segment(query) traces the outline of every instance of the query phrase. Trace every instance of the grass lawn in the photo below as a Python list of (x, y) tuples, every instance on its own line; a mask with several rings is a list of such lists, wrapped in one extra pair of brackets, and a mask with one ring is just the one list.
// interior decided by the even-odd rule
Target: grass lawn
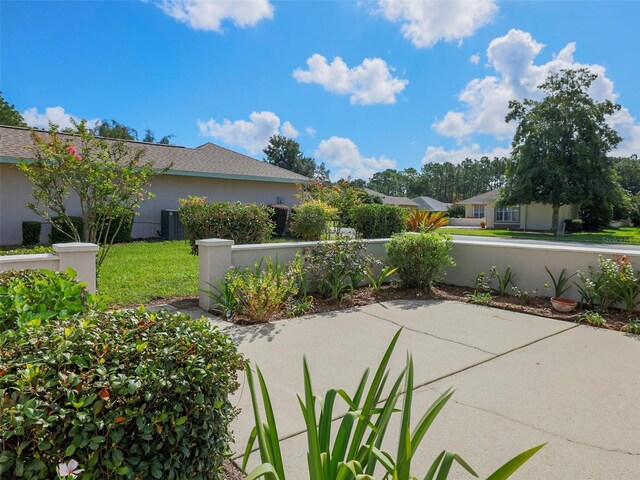
[(151, 242), (135, 242), (127, 244), (117, 244), (112, 247), (102, 266), (98, 285), (99, 293), (110, 297), (109, 303), (115, 305), (126, 305), (146, 303), (157, 298), (187, 295), (194, 295), (198, 293), (198, 257), (190, 254), (190, 248), (187, 241), (153, 241)]
[(465, 235), (520, 239), (554, 241), (565, 241), (613, 244), (631, 244), (636, 245), (640, 244), (640, 228), (632, 227), (624, 227), (613, 229), (606, 229), (599, 232), (586, 232), (567, 234), (562, 237), (555, 237), (552, 233), (536, 232), (528, 232), (493, 229), (470, 229), (451, 227), (446, 227), (439, 231), (457, 235)]

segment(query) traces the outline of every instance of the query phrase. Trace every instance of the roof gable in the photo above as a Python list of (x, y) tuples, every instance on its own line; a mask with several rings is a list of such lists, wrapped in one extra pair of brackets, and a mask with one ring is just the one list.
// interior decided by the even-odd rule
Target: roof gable
[[(165, 168), (171, 164), (170, 174), (211, 177), (216, 178), (234, 178), (238, 179), (295, 183), (307, 182), (311, 179), (301, 175), (211, 143), (206, 143), (196, 148), (192, 148), (181, 146), (153, 144), (134, 141), (124, 141), (134, 147), (145, 149), (145, 158), (152, 162), (157, 169)], [(29, 159), (33, 157), (31, 150), (32, 142), (29, 128), (20, 127), (0, 126), (0, 157), (19, 158)], [(70, 134), (60, 134), (72, 141), (78, 136)], [(46, 131), (40, 131), (44, 137), (48, 136)]]

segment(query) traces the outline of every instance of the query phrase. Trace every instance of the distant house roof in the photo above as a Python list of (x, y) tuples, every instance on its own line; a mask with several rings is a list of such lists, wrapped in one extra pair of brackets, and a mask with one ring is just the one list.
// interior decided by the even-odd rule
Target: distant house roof
[[(125, 141), (135, 147), (141, 148), (146, 151), (145, 158), (150, 161), (159, 169), (172, 165), (167, 174), (193, 176), (291, 183), (309, 182), (309, 178), (211, 143), (206, 143), (196, 148), (192, 148), (180, 146), (155, 144), (133, 141)], [(29, 128), (6, 126), (0, 126), (0, 163), (14, 163), (19, 159), (28, 159), (33, 158), (31, 151), (32, 142)], [(60, 134), (72, 140), (78, 136), (68, 134)], [(41, 135), (46, 139), (47, 131), (41, 131)]]
[(483, 193), (459, 202), (457, 203), (462, 205), (471, 204), (485, 204), (494, 202), (498, 199), (499, 189), (498, 189)]
[(414, 201), (406, 197), (388, 196), (376, 191), (372, 190), (368, 188), (363, 188), (364, 191), (371, 195), (381, 198), (383, 204), (388, 205), (396, 205), (406, 207), (412, 207), (414, 208), (419, 206)]
[(446, 204), (430, 197), (422, 196), (411, 199), (422, 209), (433, 212), (445, 212), (449, 209)]

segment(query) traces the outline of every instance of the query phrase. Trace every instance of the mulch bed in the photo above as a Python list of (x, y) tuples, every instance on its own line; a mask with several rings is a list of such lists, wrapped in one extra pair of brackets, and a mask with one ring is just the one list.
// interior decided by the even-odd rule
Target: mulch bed
[[(339, 302), (329, 299), (314, 297), (313, 308), (304, 314), (311, 314), (322, 313), (359, 307), (375, 303), (396, 300), (444, 300), (468, 303), (469, 295), (473, 290), (472, 288), (442, 284), (438, 284), (429, 291), (400, 289), (392, 285), (384, 285), (377, 294), (367, 287), (357, 289), (354, 293)], [(551, 306), (549, 299), (545, 297), (531, 297), (525, 298), (508, 295), (500, 296), (494, 295), (489, 306), (495, 308), (525, 313), (544, 317), (573, 322), (578, 321), (580, 309), (570, 313), (561, 313), (554, 310)], [(606, 321), (602, 328), (619, 331), (626, 331), (630, 317), (624, 311), (612, 310), (602, 316)], [(155, 301), (149, 305), (168, 304), (180, 309), (193, 308), (198, 306), (198, 300), (195, 295)], [(254, 323), (240, 315), (235, 315), (229, 320), (235, 323), (244, 324)], [(273, 320), (281, 320), (286, 318), (284, 314)], [(637, 315), (630, 318), (638, 319)]]
[(245, 478), (241, 472), (232, 461), (226, 460), (224, 462), (224, 477), (223, 475), (224, 480), (241, 480)]

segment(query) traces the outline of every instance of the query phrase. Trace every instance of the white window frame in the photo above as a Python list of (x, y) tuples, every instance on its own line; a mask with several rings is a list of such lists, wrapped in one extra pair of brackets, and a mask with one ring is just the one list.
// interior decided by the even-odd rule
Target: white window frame
[(484, 218), (485, 216), (485, 206), (483, 205), (473, 205), (473, 218)]
[(509, 207), (495, 207), (495, 223), (520, 223), (520, 206), (513, 206)]

